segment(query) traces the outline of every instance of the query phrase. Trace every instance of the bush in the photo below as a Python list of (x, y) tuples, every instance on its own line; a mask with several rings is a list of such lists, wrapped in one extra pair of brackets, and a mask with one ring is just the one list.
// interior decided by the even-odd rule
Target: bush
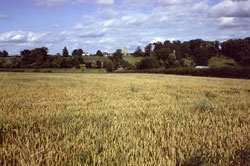
[(33, 72), (42, 72), (40, 70), (36, 69), (34, 70), (31, 71)]
[(52, 73), (52, 71), (50, 70), (44, 70), (43, 73)]
[(123, 68), (130, 67), (131, 65), (128, 61), (122, 60), (121, 59), (120, 64)]
[(105, 62), (105, 67), (107, 72), (113, 72), (115, 69), (115, 65), (112, 61), (108, 60), (110, 61)]
[(138, 63), (136, 64), (136, 68), (142, 70), (142, 69), (146, 69), (159, 68), (160, 66), (160, 64), (157, 58), (155, 57), (147, 57), (143, 59)]
[(102, 66), (102, 62), (99, 60), (97, 60), (96, 65), (96, 66), (99, 70)]

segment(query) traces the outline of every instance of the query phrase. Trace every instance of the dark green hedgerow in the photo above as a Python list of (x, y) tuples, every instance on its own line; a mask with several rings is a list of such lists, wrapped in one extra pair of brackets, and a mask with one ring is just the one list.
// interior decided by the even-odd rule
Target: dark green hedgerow
[(138, 70), (125, 70), (118, 72), (121, 73), (150, 73), (169, 74), (183, 75), (200, 76), (213, 77), (232, 78), (237, 78), (250, 79), (250, 68), (248, 67), (244, 68), (216, 68), (204, 69), (186, 68), (181, 68), (163, 69), (156, 69)]

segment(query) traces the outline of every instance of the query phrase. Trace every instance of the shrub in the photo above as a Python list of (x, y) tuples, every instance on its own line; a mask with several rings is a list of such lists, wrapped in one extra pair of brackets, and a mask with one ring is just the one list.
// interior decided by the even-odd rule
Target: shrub
[(102, 63), (99, 59), (96, 63), (97, 68), (101, 69), (100, 68), (102, 67)]
[(157, 58), (155, 57), (147, 57), (143, 59), (138, 63), (136, 64), (136, 68), (139, 69), (146, 69), (155, 68), (159, 68), (160, 66), (160, 64)]
[(115, 69), (115, 65), (112, 61), (108, 60), (110, 61), (105, 62), (105, 67), (107, 72), (113, 72)]

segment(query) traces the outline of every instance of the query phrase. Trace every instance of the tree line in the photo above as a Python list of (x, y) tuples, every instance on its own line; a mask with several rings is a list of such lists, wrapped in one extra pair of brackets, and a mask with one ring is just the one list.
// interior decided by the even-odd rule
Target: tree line
[(137, 69), (159, 68), (157, 67), (162, 66), (166, 68), (171, 68), (180, 66), (187, 67), (196, 65), (201, 66), (208, 66), (208, 60), (213, 57), (218, 56), (223, 56), (231, 58), (235, 60), (239, 65), (244, 66), (250, 66), (250, 37), (243, 39), (232, 39), (225, 41), (221, 43), (218, 41), (206, 41), (201, 39), (197, 39), (184, 42), (179, 41), (175, 41), (171, 42), (167, 40), (163, 43), (161, 42), (151, 43), (146, 46), (143, 51), (139, 46), (133, 54), (136, 57), (146, 57), (142, 61), (137, 64)]
[[(145, 57), (135, 65), (130, 64), (122, 58), (123, 55), (121, 49), (117, 49), (115, 53), (106, 59), (103, 65), (109, 73), (120, 67), (130, 69), (149, 69), (162, 67), (166, 68), (187, 67), (191, 67), (196, 65), (200, 66), (204, 66), (208, 65), (208, 60), (213, 57), (218, 56), (225, 56), (233, 59), (241, 66), (250, 66), (250, 37), (242, 39), (231, 39), (223, 42), (215, 41), (207, 41), (200, 39), (196, 39), (188, 41), (182, 42), (178, 40), (171, 42), (168, 40), (161, 42), (150, 43), (142, 50), (139, 46), (132, 55), (136, 57)], [(48, 48), (44, 47), (40, 48), (36, 48), (31, 50), (25, 49), (21, 51), (19, 56), (11, 56), (11, 60), (7, 62), (2, 60), (0, 63), (0, 67), (13, 68), (71, 68), (73, 67), (80, 68), (80, 64), (84, 63), (83, 55), (84, 51), (81, 49), (74, 49), (70, 57), (67, 47), (63, 47), (62, 53), (58, 53), (55, 55), (48, 54)], [(0, 52), (0, 57), (8, 57), (8, 51), (4, 50)], [(105, 56), (102, 51), (98, 50), (96, 53), (97, 56)], [(101, 66), (100, 61), (97, 66)]]
[(8, 57), (9, 55), (7, 51), (5, 50), (1, 51), (0, 52), (0, 57)]

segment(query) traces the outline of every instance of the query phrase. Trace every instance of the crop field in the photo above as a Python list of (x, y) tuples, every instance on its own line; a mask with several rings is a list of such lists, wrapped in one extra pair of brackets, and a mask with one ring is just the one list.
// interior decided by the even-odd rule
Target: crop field
[(43, 165), (71, 165), (75, 166), (86, 165), (153, 165), (176, 166), (201, 165), (205, 166), (218, 165), (246, 166), (250, 165), (250, 80), (183, 76), (152, 74), (92, 74), (70, 73), (10, 73), (0, 72), (0, 165), (26, 166)]

